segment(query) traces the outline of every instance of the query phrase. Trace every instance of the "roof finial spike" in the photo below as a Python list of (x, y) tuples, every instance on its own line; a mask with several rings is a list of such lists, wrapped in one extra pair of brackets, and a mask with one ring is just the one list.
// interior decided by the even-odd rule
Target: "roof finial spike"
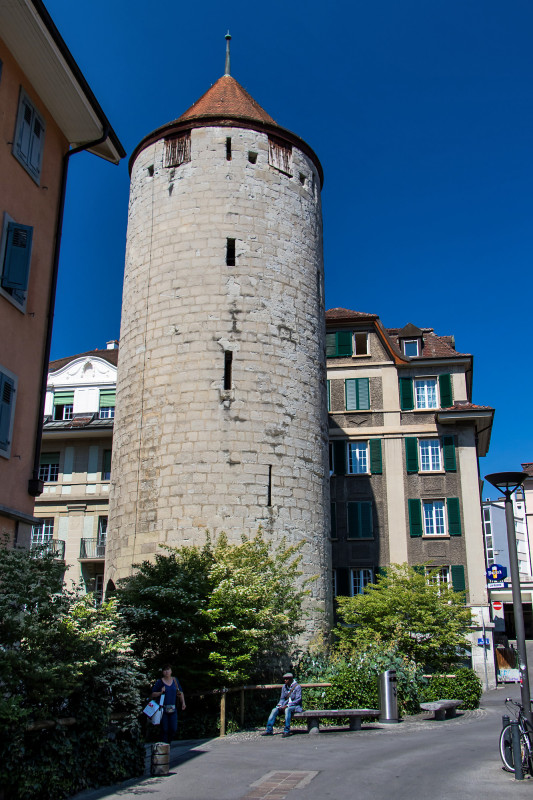
[(230, 76), (230, 43), (231, 37), (229, 30), (225, 36), (226, 42), (226, 48), (225, 69), (225, 76)]

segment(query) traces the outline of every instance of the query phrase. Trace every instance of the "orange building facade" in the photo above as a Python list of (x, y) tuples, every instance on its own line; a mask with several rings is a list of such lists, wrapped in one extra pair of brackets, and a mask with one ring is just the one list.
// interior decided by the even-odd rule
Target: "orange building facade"
[(16, 0), (0, 8), (0, 199), (0, 544), (29, 545), (35, 498), (42, 490), (39, 474), (39, 457), (44, 403), (67, 168), (70, 155), (84, 148), (116, 164), (125, 153), (44, 6), (36, 0)]

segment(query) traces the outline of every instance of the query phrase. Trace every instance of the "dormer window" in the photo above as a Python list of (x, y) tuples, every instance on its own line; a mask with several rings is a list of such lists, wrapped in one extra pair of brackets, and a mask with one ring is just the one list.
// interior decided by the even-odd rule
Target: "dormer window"
[(176, 167), (191, 161), (191, 137), (190, 131), (179, 136), (170, 138), (165, 140), (164, 165), (165, 168)]
[(420, 355), (420, 339), (407, 339), (402, 341), (403, 347), (403, 351), (406, 356), (411, 357), (416, 357)]
[(269, 137), (269, 165), (290, 176), (292, 176), (292, 146), (285, 143), (279, 140)]

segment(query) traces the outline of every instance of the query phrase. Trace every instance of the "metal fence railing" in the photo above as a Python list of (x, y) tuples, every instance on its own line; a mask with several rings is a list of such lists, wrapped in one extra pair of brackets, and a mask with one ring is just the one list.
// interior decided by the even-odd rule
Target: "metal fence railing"
[(64, 560), (65, 550), (65, 540), (50, 539), (42, 542), (32, 542), (31, 547), (31, 551), (35, 556), (46, 555), (51, 555), (56, 558)]
[(104, 559), (106, 546), (105, 543), (98, 539), (94, 538), (82, 538), (80, 542), (80, 558), (91, 559)]

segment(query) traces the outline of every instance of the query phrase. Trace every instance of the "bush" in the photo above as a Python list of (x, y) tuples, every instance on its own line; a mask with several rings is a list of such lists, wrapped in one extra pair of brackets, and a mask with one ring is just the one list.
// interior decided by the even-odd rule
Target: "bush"
[(473, 670), (466, 668), (459, 668), (454, 673), (455, 677), (450, 677), (443, 675), (433, 675), (423, 692), (423, 701), (428, 702), (444, 699), (459, 699), (463, 701), (462, 706), (463, 709), (475, 709), (479, 707), (479, 701), (482, 694), (482, 684), (478, 676)]

